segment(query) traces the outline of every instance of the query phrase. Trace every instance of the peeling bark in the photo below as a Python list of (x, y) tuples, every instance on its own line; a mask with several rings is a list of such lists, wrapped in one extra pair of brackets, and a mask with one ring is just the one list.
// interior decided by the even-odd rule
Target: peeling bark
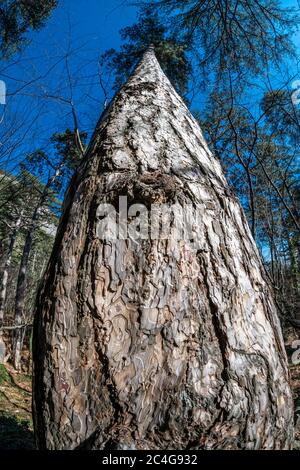
[[(241, 206), (228, 186), (219, 163), (211, 154), (198, 125), (163, 73), (153, 53), (149, 50), (132, 76), (116, 97), (99, 122), (83, 163), (68, 192), (54, 248), (37, 301), (34, 329), (33, 355), (34, 363), (34, 422), (39, 449), (287, 449), (291, 447), (293, 435), (293, 408), (285, 353), (280, 327), (270, 289), (265, 279), (263, 267)], [(202, 214), (194, 230), (201, 242), (195, 251), (186, 240), (159, 239), (102, 241), (97, 236), (97, 209), (100, 203), (112, 203), (118, 211), (119, 195), (128, 197), (130, 203), (180, 205), (193, 217), (192, 207)]]

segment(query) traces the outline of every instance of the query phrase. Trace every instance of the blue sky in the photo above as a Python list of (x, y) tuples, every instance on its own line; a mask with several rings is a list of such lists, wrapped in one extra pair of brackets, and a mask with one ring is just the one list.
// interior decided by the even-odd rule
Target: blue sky
[[(0, 125), (0, 145), (5, 157), (0, 162), (2, 168), (15, 172), (19, 162), (23, 160), (27, 152), (40, 147), (47, 148), (50, 136), (56, 131), (61, 132), (67, 127), (74, 127), (70, 106), (65, 101), (70, 98), (70, 84), (67, 76), (65, 56), (68, 50), (68, 65), (70, 72), (73, 98), (80, 128), (91, 133), (103, 108), (104, 100), (98, 77), (98, 57), (109, 48), (118, 48), (120, 44), (119, 29), (134, 23), (136, 18), (136, 7), (127, 5), (129, 2), (122, 0), (60, 0), (59, 5), (42, 30), (30, 34), (31, 43), (20, 57), (15, 57), (13, 62), (0, 65), (0, 80), (6, 81), (8, 94), (6, 109)], [(11, 150), (11, 128), (15, 129), (16, 148)], [(284, 5), (297, 5), (297, 0), (285, 0)], [(300, 31), (295, 40), (300, 49)], [(196, 105), (201, 103), (201, 95), (196, 99)]]
[(87, 48), (91, 51), (101, 53), (109, 48), (118, 47), (120, 43), (119, 30), (123, 27), (131, 24), (135, 21), (136, 15), (136, 7), (130, 6), (121, 0), (60, 0), (58, 8), (55, 9), (50, 20), (47, 21), (45, 28), (38, 32), (31, 34), (32, 45), (27, 50), (27, 54), (34, 53), (44, 48), (49, 48), (49, 44), (55, 47), (62, 47), (67, 44), (70, 32), (73, 43), (89, 44)]
[[(98, 77), (98, 57), (109, 48), (118, 48), (120, 44), (119, 30), (135, 22), (136, 16), (136, 8), (125, 4), (123, 0), (61, 0), (58, 7), (53, 13), (43, 29), (29, 34), (30, 44), (20, 56), (14, 57), (13, 61), (0, 65), (0, 80), (5, 81), (7, 88), (7, 104), (5, 109), (0, 108), (3, 112), (0, 131), (2, 149), (6, 150), (4, 161), (0, 159), (1, 168), (15, 172), (19, 162), (23, 160), (26, 153), (34, 148), (46, 146), (50, 136), (56, 131), (61, 132), (67, 127), (74, 127), (70, 106), (62, 101), (70, 98), (70, 88), (66, 70), (66, 62), (64, 57), (69, 50), (68, 65), (70, 70), (73, 98), (80, 128), (91, 133), (99, 116), (103, 110), (104, 100)], [(9, 145), (9, 137), (12, 126), (16, 128), (15, 136), (18, 143), (14, 152), (10, 152), (4, 145)]]

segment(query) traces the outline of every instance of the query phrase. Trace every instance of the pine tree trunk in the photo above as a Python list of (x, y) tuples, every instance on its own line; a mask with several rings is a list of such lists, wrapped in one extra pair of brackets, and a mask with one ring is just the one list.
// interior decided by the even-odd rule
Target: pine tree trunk
[[(33, 349), (34, 371), (34, 420), (38, 447), (44, 449), (286, 449), (291, 448), (293, 436), (293, 409), (285, 351), (276, 310), (259, 255), (240, 204), (228, 186), (219, 164), (210, 153), (199, 127), (161, 70), (153, 53), (149, 50), (131, 78), (118, 94), (98, 124), (82, 166), (69, 189), (53, 252), (38, 296), (34, 327)], [(184, 210), (176, 215), (164, 236), (138, 240), (124, 237), (126, 220), (122, 211), (126, 195), (129, 205), (139, 203), (135, 210), (143, 211), (176, 205)], [(122, 237), (101, 239), (99, 226), (103, 219), (98, 207), (103, 203), (113, 205), (118, 213)], [(174, 224), (188, 219), (193, 240), (175, 239), (172, 232)], [(151, 231), (159, 219), (152, 217)], [(169, 226), (163, 221), (160, 228), (164, 229)], [(135, 218), (129, 213), (129, 224)]]

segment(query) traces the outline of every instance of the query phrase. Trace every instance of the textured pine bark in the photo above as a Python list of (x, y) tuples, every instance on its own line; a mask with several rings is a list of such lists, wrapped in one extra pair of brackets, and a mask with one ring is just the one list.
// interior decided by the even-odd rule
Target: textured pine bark
[[(284, 346), (272, 294), (265, 280), (263, 267), (240, 204), (228, 186), (219, 163), (211, 154), (198, 125), (163, 73), (153, 52), (149, 50), (130, 79), (117, 95), (109, 109), (100, 120), (82, 166), (69, 189), (54, 249), (38, 298), (34, 329), (34, 419), (39, 448), (58, 449), (92, 448), (97, 449), (290, 449), (293, 436), (293, 408)], [(202, 215), (193, 230), (200, 240), (200, 248), (193, 252), (186, 240), (174, 242), (170, 239), (146, 240), (137, 243), (132, 240), (102, 241), (97, 236), (97, 209), (100, 203), (111, 203), (118, 209), (119, 195), (128, 197), (130, 203), (179, 205), (196, 209)]]

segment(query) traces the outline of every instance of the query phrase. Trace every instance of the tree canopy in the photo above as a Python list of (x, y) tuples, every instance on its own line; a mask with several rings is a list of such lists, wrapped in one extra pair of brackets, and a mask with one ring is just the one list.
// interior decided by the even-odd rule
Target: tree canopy
[(179, 39), (176, 33), (167, 28), (160, 16), (150, 8), (142, 8), (140, 12), (136, 23), (121, 30), (120, 34), (124, 43), (118, 51), (111, 49), (102, 55), (101, 59), (101, 63), (114, 73), (115, 78), (114, 89), (118, 89), (126, 80), (136, 64), (140, 59), (142, 53), (151, 45), (154, 47), (156, 55), (164, 71), (180, 94), (184, 96), (187, 92), (189, 79), (192, 68), (190, 60), (187, 53), (188, 49), (184, 39)]
[(0, 0), (0, 48), (2, 59), (8, 57), (14, 53), (20, 51), (27, 41), (26, 35), (31, 29), (34, 30), (40, 29), (44, 25), (46, 20), (57, 5), (58, 1), (56, 0), (45, 0), (41, 1), (37, 0)]

